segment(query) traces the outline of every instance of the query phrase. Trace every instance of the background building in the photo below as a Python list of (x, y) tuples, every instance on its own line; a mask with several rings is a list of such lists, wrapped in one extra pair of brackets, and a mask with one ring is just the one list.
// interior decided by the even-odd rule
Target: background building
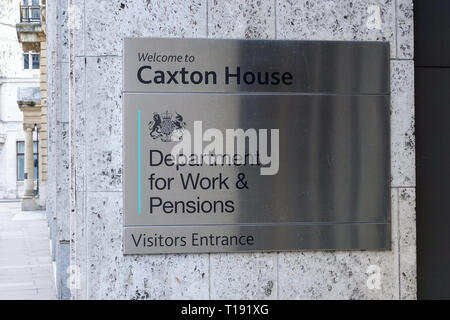
[[(20, 20), (16, 27), (18, 40), (21, 43), (24, 54), (24, 65), (30, 64), (34, 68), (38, 68), (40, 82), (38, 88), (32, 89), (33, 93), (30, 97), (30, 89), (19, 90), (17, 98), (17, 103), (23, 114), (23, 128), (25, 133), (24, 154), (24, 193), (21, 207), (25, 210), (33, 210), (45, 208), (47, 192), (47, 83), (46, 24), (45, 0), (22, 0), (20, 7)], [(31, 142), (34, 135), (37, 141), (36, 146)], [(37, 166), (36, 174), (32, 169), (35, 165), (35, 161)], [(34, 154), (37, 151), (36, 160)]]
[[(0, 169), (1, 173), (0, 186), (0, 199), (22, 199), (24, 191), (25, 155), (25, 137), (23, 125), (23, 116), (17, 105), (18, 95), (23, 99), (32, 102), (40, 101), (40, 93), (38, 89), (40, 84), (40, 59), (39, 52), (31, 50), (23, 50), (17, 38), (16, 24), (20, 22), (20, 0), (0, 0), (0, 7)], [(38, 157), (37, 142), (37, 136), (34, 134), (34, 143), (33, 160)], [(35, 177), (38, 177), (38, 163), (33, 161)], [(33, 188), (37, 190), (37, 181), (34, 181)]]
[[(49, 86), (48, 97), (48, 193), (47, 210), (51, 226), (57, 272), (57, 283), (60, 297), (76, 299), (166, 299), (170, 298), (223, 299), (350, 299), (415, 299), (417, 290), (416, 277), (414, 98), (413, 25), (412, 0), (352, 0), (346, 1), (305, 0), (229, 1), (199, 0), (180, 1), (114, 0), (63, 0), (49, 2), (47, 6)], [(391, 124), (392, 250), (380, 252), (282, 252), (261, 253), (124, 256), (122, 249), (123, 206), (122, 193), (122, 37), (146, 37), (160, 37), (290, 39), (307, 40), (389, 40), (391, 53)], [(379, 285), (369, 285), (371, 276), (379, 276)], [(69, 275), (72, 286), (70, 292), (65, 285)]]

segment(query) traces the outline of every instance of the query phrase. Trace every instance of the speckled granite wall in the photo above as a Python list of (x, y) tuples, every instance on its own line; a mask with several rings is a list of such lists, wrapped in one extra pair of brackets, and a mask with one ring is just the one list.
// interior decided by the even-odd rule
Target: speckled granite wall
[(68, 276), (67, 269), (70, 262), (70, 188), (71, 180), (69, 150), (69, 61), (68, 32), (69, 28), (68, 21), (68, 0), (59, 0), (58, 2), (48, 1), (46, 11), (47, 19), (48, 83), (48, 193), (46, 207), (52, 242), (52, 254), (55, 262), (56, 284), (58, 297), (62, 299), (70, 298), (70, 292), (67, 283)]
[[(415, 170), (413, 72), (413, 31), (412, 0), (245, 0), (229, 1), (207, 0), (165, 1), (141, 0), (69, 0), (71, 5), (69, 46), (70, 84), (69, 148), (70, 166), (70, 231), (72, 272), (75, 285), (72, 291), (72, 298), (168, 299), (246, 299), (358, 299), (410, 299), (416, 297), (415, 212)], [(391, 46), (392, 130), (392, 250), (385, 252), (293, 252), (283, 253), (122, 256), (122, 105), (121, 86), (122, 74), (121, 52), (123, 36), (241, 38), (339, 40), (388, 40)], [(380, 273), (380, 286), (372, 285), (373, 271)]]

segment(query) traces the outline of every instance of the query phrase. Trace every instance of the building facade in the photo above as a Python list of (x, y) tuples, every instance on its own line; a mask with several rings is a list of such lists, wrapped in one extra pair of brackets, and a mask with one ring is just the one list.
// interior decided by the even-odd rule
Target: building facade
[[(21, 92), (29, 92), (29, 90), (23, 90), (18, 92), (17, 103), (19, 108), (23, 114), (23, 128), (25, 133), (24, 154), (24, 192), (22, 202), (22, 206), (23, 210), (33, 210), (45, 208), (47, 193), (47, 89), (46, 18), (45, 0), (22, 0), (20, 4), (20, 21), (16, 25), (17, 37), (22, 47), (23, 53), (31, 53), (28, 57), (28, 63), (35, 67), (39, 66), (39, 85), (35, 91), (37, 92), (33, 99), (26, 95), (22, 96)], [(34, 148), (38, 152), (35, 160), (34, 152)], [(36, 174), (34, 171), (35, 163), (37, 163), (37, 167)], [(37, 141), (36, 146), (33, 140), (34, 135)], [(24, 54), (24, 64), (26, 64), (26, 54)]]
[[(23, 125), (23, 116), (18, 107), (17, 103), (18, 99), (28, 100), (31, 104), (40, 101), (40, 91), (36, 90), (40, 85), (39, 71), (40, 67), (40, 58), (38, 52), (31, 50), (24, 51), (17, 37), (16, 24), (20, 22), (20, 1), (2, 0), (0, 4), (0, 119), (0, 166), (1, 170), (0, 187), (0, 199), (22, 199), (24, 193), (25, 175), (25, 135)], [(33, 138), (33, 149), (32, 153), (34, 177), (38, 178), (38, 163), (34, 164), (34, 158), (38, 158), (37, 139), (36, 133)], [(37, 179), (33, 179), (32, 192), (37, 189)]]
[[(231, 1), (197, 0), (182, 1), (112, 0), (62, 0), (47, 2), (48, 88), (48, 193), (47, 208), (57, 269), (57, 283), (59, 298), (82, 299), (396, 299), (415, 299), (417, 291), (416, 276), (414, 99), (413, 24), (412, 0), (354, 0), (336, 1), (314, 0), (241, 0)], [(122, 116), (122, 41), (124, 37), (240, 38), (248, 39), (353, 40), (389, 41), (391, 74), (391, 168), (392, 248), (388, 251), (364, 251), (340, 252), (322, 251), (216, 254), (142, 255), (123, 255), (122, 242), (123, 209)]]

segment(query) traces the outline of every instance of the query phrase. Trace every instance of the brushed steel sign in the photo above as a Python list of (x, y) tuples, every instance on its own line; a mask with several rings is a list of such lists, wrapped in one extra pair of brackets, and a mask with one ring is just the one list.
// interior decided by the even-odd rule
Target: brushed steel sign
[(123, 146), (124, 168), (124, 254), (139, 254), (283, 250), (351, 250), (360, 249), (381, 250), (390, 249), (390, 194), (389, 47), (385, 42), (340, 42), (179, 39), (124, 39), (124, 46)]

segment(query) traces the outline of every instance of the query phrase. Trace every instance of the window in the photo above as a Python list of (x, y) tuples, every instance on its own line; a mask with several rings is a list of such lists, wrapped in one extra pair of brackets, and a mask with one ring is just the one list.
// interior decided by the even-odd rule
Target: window
[[(25, 153), (25, 143), (22, 141), (17, 141), (17, 180), (19, 181), (23, 181), (24, 179)], [(36, 141), (34, 142), (33, 142), (34, 164), (34, 179), (38, 179), (38, 142)]]
[(40, 0), (22, 0), (21, 11), (21, 22), (24, 23), (40, 23), (41, 19), (41, 13)]
[(24, 6), (31, 5), (35, 6), (39, 6), (40, 4), (40, 0), (24, 0), (22, 1)]
[(24, 60), (24, 69), (40, 69), (40, 54), (38, 53), (30, 52), (26, 52), (23, 54)]
[(40, 54), (31, 54), (32, 56), (32, 69), (39, 69), (40, 67)]
[(24, 180), (24, 142), (19, 142), (18, 140), (17, 145), (17, 180), (20, 181)]
[(24, 59), (24, 69), (29, 69), (29, 55), (28, 53), (24, 53), (23, 55)]

